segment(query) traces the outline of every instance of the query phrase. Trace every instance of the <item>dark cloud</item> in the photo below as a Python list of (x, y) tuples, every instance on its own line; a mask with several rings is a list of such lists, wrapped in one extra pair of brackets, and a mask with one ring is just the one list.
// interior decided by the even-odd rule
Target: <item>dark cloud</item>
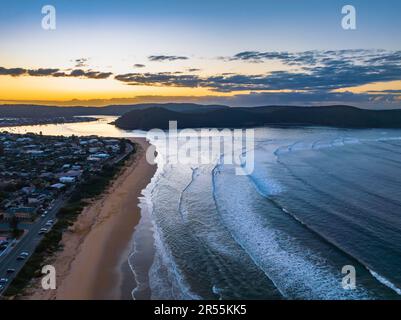
[(376, 66), (392, 64), (400, 64), (401, 60), (401, 51), (374, 50), (358, 49), (353, 50), (317, 51), (319, 50), (299, 52), (270, 52), (248, 51), (241, 52), (231, 57), (225, 57), (224, 60), (229, 61), (246, 61), (251, 63), (269, 61), (279, 61), (286, 65), (293, 66), (297, 66), (302, 68), (323, 66), (328, 64), (345, 63), (356, 65), (362, 64), (372, 66)]
[(71, 72), (60, 71), (60, 69), (46, 68), (33, 69), (15, 68), (8, 69), (6, 68), (0, 67), (0, 75), (10, 75), (15, 77), (27, 75), (35, 77), (82, 77), (92, 79), (104, 79), (108, 78), (113, 74), (110, 72), (101, 72), (89, 70), (90, 71), (85, 71), (81, 69), (76, 69), (69, 71)]
[(248, 75), (234, 74), (224, 74), (208, 77), (201, 77), (191, 74), (182, 74), (178, 76), (173, 74), (159, 73), (130, 74), (128, 75), (116, 76), (116, 79), (134, 85), (144, 85), (188, 87), (206, 87), (218, 92), (246, 91), (293, 90), (314, 91), (318, 90), (330, 92), (334, 90), (363, 85), (376, 82), (384, 82), (401, 80), (401, 51), (367, 50), (359, 50), (319, 51), (308, 51), (299, 53), (279, 52), (266, 52), (248, 51), (239, 53), (230, 59), (235, 60), (254, 61), (279, 60), (285, 64), (296, 67), (287, 71), (276, 71), (265, 74)]
[(9, 68), (0, 67), (0, 75), (20, 76), (26, 74), (27, 70), (22, 68)]
[(174, 73), (166, 72), (161, 73), (131, 73), (119, 75), (115, 76), (115, 79), (132, 85), (140, 85), (163, 86), (188, 87), (196, 87), (200, 85), (200, 80), (197, 76), (193, 75), (178, 75)]
[[(202, 87), (218, 92), (236, 92), (236, 100), (248, 105), (267, 104), (298, 104), (326, 102), (331, 103), (377, 104), (396, 105), (401, 103), (400, 90), (374, 91), (363, 94), (341, 93), (335, 91), (378, 82), (401, 81), (401, 51), (371, 50), (339, 50), (337, 51), (309, 51), (297, 53), (283, 52), (268, 52), (248, 51), (239, 53), (228, 60), (256, 62), (271, 60), (281, 61), (285, 65), (289, 66), (286, 70), (250, 75), (227, 73), (206, 77), (191, 73), (200, 70), (195, 68), (187, 69), (186, 73), (179, 72), (137, 73), (118, 74), (114, 76), (115, 80), (134, 86), (141, 85), (179, 87)], [(73, 77), (96, 79), (105, 79), (114, 75), (110, 72), (102, 72), (78, 68), (71, 70), (64, 70), (45, 68), (41, 69), (9, 68), (0, 67), (0, 75), (21, 76), (27, 75), (32, 76)], [(173, 61), (187, 58), (174, 56), (152, 56), (153, 61)], [(237, 94), (242, 91), (249, 91), (253, 94)], [(276, 92), (285, 90), (290, 92)], [(138, 68), (143, 65), (136, 64)]]
[(109, 78), (112, 74), (111, 72), (106, 72), (90, 71), (86, 71), (83, 75), (84, 77), (92, 79), (105, 79)]
[(81, 69), (74, 69), (76, 70), (72, 70), (68, 76), (75, 77), (81, 77), (85, 75), (85, 71)]
[(186, 60), (190, 58), (184, 56), (180, 56), (162, 55), (153, 55), (148, 57), (148, 59), (151, 61), (161, 62), (166, 61)]
[(31, 76), (50, 76), (60, 71), (58, 70), (60, 69), (55, 69), (45, 68), (47, 69), (39, 68), (41, 69), (31, 70), (27, 70), (27, 73)]
[(75, 67), (78, 68), (86, 67), (89, 60), (88, 58), (78, 58), (80, 59), (76, 59), (74, 60), (75, 64)]
[(143, 64), (134, 64), (134, 68), (142, 68), (147, 67)]
[(85, 71), (81, 69), (74, 69), (76, 70), (72, 70), (69, 74), (64, 75), (67, 77), (82, 77), (92, 79), (104, 79), (109, 78), (112, 74), (111, 72), (107, 72), (89, 71)]

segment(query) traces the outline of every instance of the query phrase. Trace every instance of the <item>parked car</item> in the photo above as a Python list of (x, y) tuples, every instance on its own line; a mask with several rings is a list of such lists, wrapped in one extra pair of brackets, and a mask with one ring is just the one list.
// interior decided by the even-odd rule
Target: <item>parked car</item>
[(25, 251), (21, 252), (20, 254), (17, 258), (17, 260), (24, 260), (29, 256), (29, 252)]
[(8, 268), (6, 272), (9, 274), (14, 273), (16, 270), (12, 268), (9, 269)]
[(39, 232), (37, 233), (40, 235), (41, 235), (48, 232), (48, 229), (46, 228), (41, 228)]
[(0, 280), (0, 284), (4, 284), (3, 285), (7, 283), (8, 283), (8, 278), (1, 278)]

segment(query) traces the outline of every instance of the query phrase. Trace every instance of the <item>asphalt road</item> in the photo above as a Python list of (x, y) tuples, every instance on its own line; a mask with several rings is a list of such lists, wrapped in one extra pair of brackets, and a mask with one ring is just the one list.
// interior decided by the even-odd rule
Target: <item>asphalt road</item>
[[(8, 282), (4, 284), (4, 288), (1, 290), (0, 294), (6, 290), (8, 286), (16, 276), (21, 269), (34, 251), (39, 243), (43, 239), (44, 235), (38, 235), (40, 229), (45, 227), (50, 230), (50, 228), (45, 226), (48, 220), (53, 220), (55, 221), (57, 213), (64, 204), (66, 200), (62, 197), (57, 199), (54, 203), (52, 207), (48, 212), (45, 218), (39, 217), (37, 221), (33, 223), (27, 234), (20, 240), (8, 254), (0, 259), (0, 278), (7, 278)], [(17, 258), (23, 250), (29, 253), (29, 256), (24, 260), (17, 260)], [(15, 272), (10, 274), (6, 274), (8, 269), (15, 269)]]
[[(12, 249), (7, 255), (0, 257), (0, 278), (7, 278), (8, 282), (4, 284), (0, 284), (4, 286), (0, 291), (0, 297), (7, 289), (10, 284), (28, 260), (44, 236), (39, 234), (40, 229), (43, 228), (51, 229), (51, 227), (44, 226), (48, 220), (54, 220), (54, 224), (56, 221), (56, 216), (58, 212), (66, 203), (68, 199), (62, 196), (54, 202), (52, 208), (48, 212), (45, 218), (40, 217), (29, 227), (28, 232)], [(110, 161), (112, 164), (116, 164), (125, 158), (128, 154), (132, 152), (133, 148), (131, 144), (127, 144), (125, 153)], [(28, 252), (29, 256), (24, 260), (17, 260), (17, 257), (24, 251)], [(16, 269), (13, 273), (8, 274), (7, 269)]]

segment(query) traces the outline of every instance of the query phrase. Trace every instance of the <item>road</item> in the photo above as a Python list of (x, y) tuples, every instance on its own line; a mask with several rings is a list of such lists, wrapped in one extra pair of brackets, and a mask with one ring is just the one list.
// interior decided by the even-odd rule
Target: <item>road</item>
[[(30, 225), (27, 233), (20, 241), (16, 243), (14, 247), (7, 255), (0, 257), (0, 278), (7, 278), (9, 282), (3, 284), (4, 288), (0, 290), (0, 299), (3, 292), (5, 292), (10, 284), (28, 260), (44, 236), (39, 234), (40, 229), (45, 227), (50, 230), (51, 228), (44, 226), (48, 220), (54, 220), (56, 223), (56, 216), (59, 210), (65, 205), (69, 198), (64, 195), (55, 201), (52, 207), (48, 212), (45, 218), (39, 217), (37, 221)], [(133, 150), (133, 146), (127, 143), (125, 153), (115, 158), (110, 160), (111, 164), (113, 165), (125, 159)], [(24, 260), (17, 260), (17, 257), (24, 251), (28, 252), (29, 256)], [(15, 272), (8, 274), (7, 269), (15, 269)]]
[[(20, 241), (16, 243), (13, 249), (5, 256), (1, 257), (0, 262), (0, 278), (8, 278), (8, 282), (4, 286), (0, 294), (6, 290), (8, 286), (16, 276), (25, 264), (40, 242), (43, 239), (44, 235), (40, 235), (38, 234), (41, 228), (44, 228), (47, 221), (56, 219), (56, 215), (62, 206), (65, 204), (66, 200), (62, 197), (59, 197), (54, 203), (52, 207), (48, 212), (45, 218), (39, 217), (37, 221), (33, 223), (27, 233)], [(30, 255), (24, 260), (16, 260), (22, 251), (27, 251)], [(7, 274), (7, 269), (15, 269), (15, 272), (11, 274)]]

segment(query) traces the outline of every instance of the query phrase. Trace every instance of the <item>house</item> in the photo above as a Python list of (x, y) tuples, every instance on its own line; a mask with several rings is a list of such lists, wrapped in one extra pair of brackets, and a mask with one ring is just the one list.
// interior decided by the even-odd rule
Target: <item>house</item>
[(98, 153), (94, 155), (93, 156), (93, 157), (103, 159), (109, 158), (110, 156), (109, 154), (105, 153)]
[(76, 170), (70, 170), (64, 174), (64, 176), (69, 177), (76, 177), (76, 178), (81, 176), (82, 175), (82, 171)]
[(4, 215), (4, 220), (9, 220), (15, 217), (19, 220), (30, 220), (34, 218), (37, 209), (33, 207), (16, 207), (7, 209)]
[(89, 161), (97, 162), (102, 160), (101, 159), (97, 157), (93, 156), (90, 156), (86, 159)]
[(73, 177), (64, 176), (62, 177), (58, 180), (62, 183), (66, 183), (68, 184), (73, 183), (77, 180), (75, 179), (77, 178)]
[(33, 193), (33, 191), (34, 193), (36, 188), (32, 186), (28, 187), (25, 187), (20, 190), (23, 192), (23, 193), (28, 195)]
[(31, 155), (34, 156), (42, 156), (44, 153), (44, 151), (38, 150), (27, 150), (26, 153)]
[(97, 147), (92, 147), (90, 148), (89, 149), (89, 153), (95, 153), (99, 151), (99, 148)]
[(119, 140), (115, 139), (107, 139), (103, 141), (107, 144), (119, 144), (120, 142)]
[(51, 184), (51, 188), (59, 190), (63, 189), (66, 185), (61, 183), (57, 183), (52, 185)]
[(20, 142), (29, 142), (34, 141), (30, 138), (28, 137), (23, 137), (19, 138), (15, 141)]

